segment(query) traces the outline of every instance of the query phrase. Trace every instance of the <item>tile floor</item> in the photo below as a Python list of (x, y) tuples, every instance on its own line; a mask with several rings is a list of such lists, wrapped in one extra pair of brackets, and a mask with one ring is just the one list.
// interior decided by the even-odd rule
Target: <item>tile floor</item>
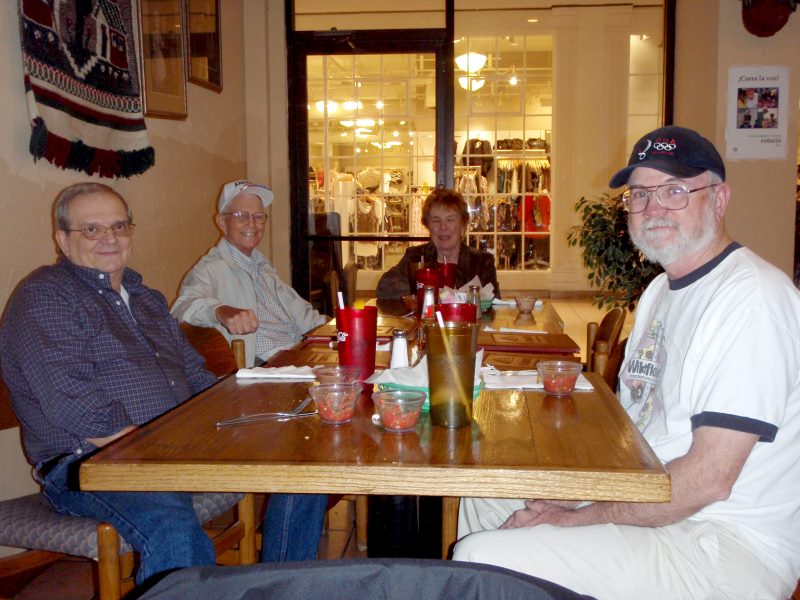
[[(79, 560), (65, 560), (52, 565), (15, 596), (10, 596), (18, 600), (49, 599), (47, 600), (90, 600), (93, 596), (93, 590), (91, 566), (88, 562)], [(329, 513), (329, 526), (320, 543), (319, 553), (320, 559), (329, 559), (366, 557), (366, 552), (359, 552), (356, 547), (354, 525), (354, 502), (340, 502)], [(586, 355), (585, 343), (587, 322), (601, 320), (605, 311), (592, 306), (589, 299), (567, 299), (562, 298), (552, 300), (557, 311), (564, 321), (565, 332), (580, 344), (583, 360)], [(628, 315), (622, 334), (623, 338), (629, 334), (633, 320), (632, 316)], [(0, 600), (10, 598), (0, 590)]]

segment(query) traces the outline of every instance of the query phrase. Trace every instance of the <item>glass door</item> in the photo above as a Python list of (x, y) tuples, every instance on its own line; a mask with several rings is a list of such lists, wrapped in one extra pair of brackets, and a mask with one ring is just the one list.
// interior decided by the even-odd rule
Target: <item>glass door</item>
[(357, 270), (358, 288), (375, 289), (382, 273), (398, 262), (409, 245), (428, 241), (420, 219), (422, 203), (430, 189), (441, 183), (452, 185), (453, 146), (439, 148), (439, 170), (437, 174), (437, 133), (446, 129), (442, 113), (437, 114), (437, 94), (444, 97), (445, 53), (452, 57), (452, 41), (447, 48), (445, 30), (356, 32), (321, 39), (309, 33), (297, 49), (290, 77), (291, 135), (296, 142), (293, 152), (294, 185), (293, 198), (295, 219), (292, 250), (293, 284), (298, 292), (309, 297), (319, 310), (333, 314), (328, 287), (329, 273), (336, 270), (345, 281)]
[[(313, 243), (311, 259), (318, 270), (325, 261), (325, 242), (334, 243), (333, 268), (341, 268), (351, 263), (357, 265), (360, 278), (372, 279), (398, 262), (408, 245), (428, 238), (420, 222), (421, 203), (437, 179), (434, 171), (435, 107), (435, 55), (427, 52), (397, 54), (337, 55), (309, 56), (307, 61), (309, 177), (308, 195), (309, 236), (318, 234), (340, 238)], [(320, 281), (319, 275), (311, 274), (311, 283)]]

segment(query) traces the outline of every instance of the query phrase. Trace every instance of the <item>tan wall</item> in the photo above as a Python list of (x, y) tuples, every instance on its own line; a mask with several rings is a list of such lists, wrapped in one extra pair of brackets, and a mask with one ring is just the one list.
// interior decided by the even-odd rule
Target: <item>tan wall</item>
[[(184, 121), (146, 119), (151, 141), (156, 151), (156, 165), (143, 175), (127, 180), (101, 180), (121, 192), (131, 204), (137, 226), (131, 266), (143, 273), (145, 283), (163, 292), (170, 302), (174, 299), (180, 279), (196, 260), (216, 241), (217, 232), (211, 217), (220, 184), (246, 174), (244, 99), (243, 22), (241, 0), (225, 0), (222, 16), (223, 92), (218, 94), (192, 84), (188, 85), (189, 117)], [(18, 28), (17, 2), (0, 2), (0, 94), (0, 215), (0, 311), (4, 308), (10, 294), (19, 281), (37, 266), (53, 262), (55, 255), (51, 232), (50, 210), (54, 195), (66, 185), (89, 178), (77, 172), (60, 170), (45, 161), (34, 163), (27, 149), (30, 130), (25, 100)], [(0, 431), (0, 499), (17, 496), (34, 489), (27, 466), (20, 451), (18, 430)]]
[(789, 274), (793, 272), (795, 213), (795, 182), (798, 130), (797, 108), (800, 88), (800, 12), (792, 13), (785, 27), (772, 37), (761, 38), (746, 32), (741, 20), (741, 2), (737, 0), (677, 0), (677, 17), (675, 123), (697, 129), (714, 142), (724, 155), (727, 102), (726, 94), (729, 68), (733, 66), (788, 66), (790, 70), (789, 98), (780, 100), (788, 102), (788, 144), (786, 160), (754, 160), (726, 161), (728, 180), (734, 191), (728, 211), (727, 225), (734, 238)]

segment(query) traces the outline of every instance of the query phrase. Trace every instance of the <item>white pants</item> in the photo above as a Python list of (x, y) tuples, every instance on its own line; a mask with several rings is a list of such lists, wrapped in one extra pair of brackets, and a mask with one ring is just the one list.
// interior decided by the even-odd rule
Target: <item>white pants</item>
[(453, 560), (493, 564), (549, 580), (579, 593), (592, 595), (601, 600), (671, 600), (740, 598), (786, 600), (791, 594), (795, 585), (789, 586), (752, 554), (730, 529), (712, 522), (686, 520), (669, 526), (656, 528), (610, 525), (563, 527), (543, 525), (528, 528), (496, 530), (513, 511), (525, 507), (522, 500), (464, 498), (459, 513), (459, 541), (455, 547)]

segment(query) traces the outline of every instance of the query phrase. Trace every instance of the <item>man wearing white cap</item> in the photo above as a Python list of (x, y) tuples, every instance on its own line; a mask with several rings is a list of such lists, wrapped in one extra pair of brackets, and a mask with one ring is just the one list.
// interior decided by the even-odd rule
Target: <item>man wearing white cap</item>
[(244, 339), (247, 365), (252, 368), (257, 359), (266, 360), (274, 354), (297, 343), (304, 333), (324, 323), (326, 319), (292, 289), (281, 280), (272, 264), (256, 249), (263, 237), (267, 219), (266, 209), (272, 202), (274, 194), (267, 188), (242, 179), (224, 184), (219, 198), (216, 222), (223, 234), (222, 238), (192, 269), (183, 280), (179, 296), (171, 310), (175, 318), (198, 326), (215, 327), (230, 341), (233, 337)]
[(795, 587), (800, 571), (800, 293), (783, 273), (731, 238), (724, 223), (731, 195), (722, 158), (709, 140), (686, 128), (668, 125), (647, 134), (636, 143), (627, 165), (612, 177), (610, 187), (628, 186), (621, 196), (632, 240), (647, 257), (665, 268), (641, 296), (620, 375), (620, 402), (667, 469), (671, 480), (671, 501), (664, 503), (589, 502), (581, 503), (552, 500), (465, 499), (459, 513), (459, 540), (453, 559), (496, 564), (550, 580), (602, 600), (718, 598), (786, 599)]
[[(183, 280), (179, 297), (170, 311), (176, 318), (198, 326), (215, 327), (229, 340), (234, 337), (245, 339), (247, 365), (252, 367), (256, 357), (263, 360), (300, 340), (303, 333), (325, 322), (324, 318), (291, 288), (282, 282), (270, 262), (256, 249), (263, 236), (267, 218), (265, 210), (272, 202), (274, 194), (267, 188), (242, 179), (224, 184), (218, 203), (216, 222), (223, 234), (222, 238), (192, 269)], [(297, 494), (272, 494), (268, 504), (263, 529), (262, 561), (274, 562), (315, 559), (327, 504), (327, 495)]]

